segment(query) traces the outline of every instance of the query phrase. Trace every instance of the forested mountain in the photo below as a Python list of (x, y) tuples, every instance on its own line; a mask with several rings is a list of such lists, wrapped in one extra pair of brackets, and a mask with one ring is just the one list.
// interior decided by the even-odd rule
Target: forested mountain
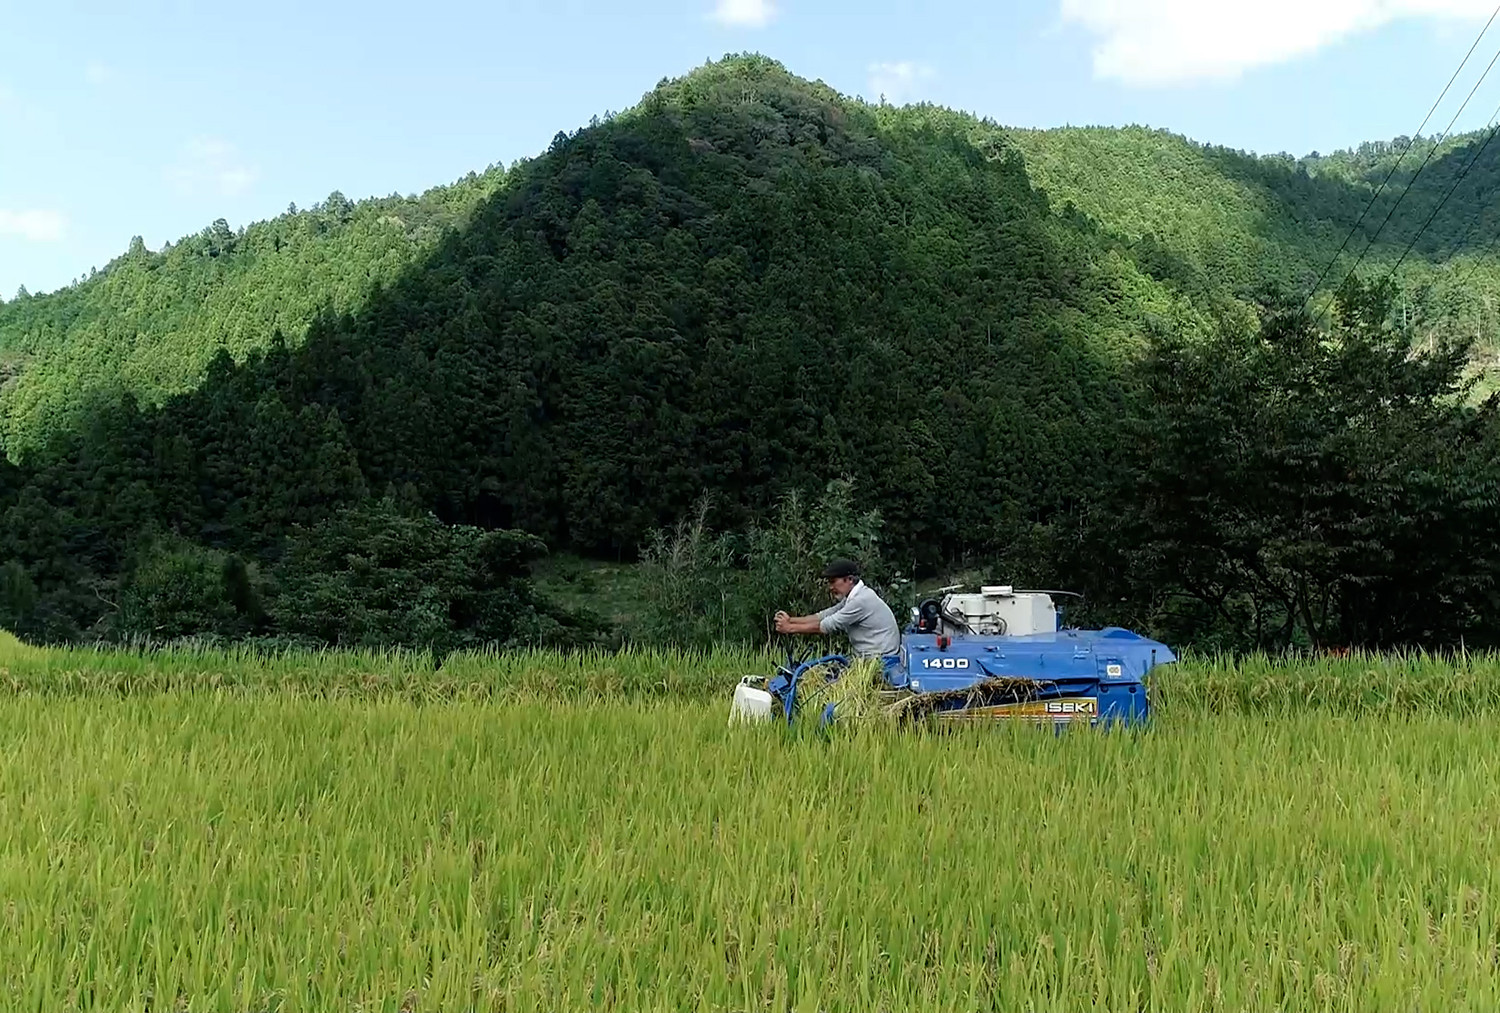
[(477, 205), (503, 184), (504, 171), (494, 168), (413, 198), (393, 196), (354, 203), (337, 191), (313, 207), (233, 231), (223, 219), (153, 254), (136, 238), (130, 250), (84, 280), (48, 296), (22, 294), (0, 308), (0, 437), (12, 454), (35, 446), (46, 434), (77, 424), (77, 411), (94, 393), (123, 388), (152, 403), (195, 385), (220, 348), (241, 361), (252, 349), (265, 349), (276, 330), (300, 339), (317, 313), (352, 311), (432, 248), (445, 229), (460, 226)]
[[(1203, 609), (1188, 625), (1255, 627), (1250, 637), (1395, 639), (1474, 632), (1489, 559), (1463, 537), (1447, 549), (1465, 578), (1463, 607), (1382, 612), (1380, 588), (1400, 584), (1407, 556), (1352, 551), (1363, 597), (1345, 593), (1339, 571), (1268, 539), (1243, 541), (1262, 519), (1209, 524), (1245, 500), (1197, 491), (1183, 513), (1150, 507), (1199, 468), (1205, 439), (1266, 441), (1267, 462), (1313, 461), (1317, 495), (1364, 503), (1364, 471), (1408, 469), (1438, 483), (1412, 510), (1482, 528), (1493, 504), (1491, 415), (1463, 404), (1449, 332), (1428, 296), (1414, 295), (1439, 353), (1405, 365), (1416, 329), (1390, 329), (1389, 302), (1353, 289), (1329, 322), (1337, 355), (1267, 290), (1308, 281), (1364, 208), (1368, 167), (1295, 166), (1212, 151), (1146, 131), (1014, 132), (930, 105), (895, 109), (851, 101), (762, 57), (734, 57), (660, 84), (633, 110), (565, 136), (531, 161), (414, 198), (349, 205), (340, 199), (233, 234), (221, 226), (159, 255), (137, 249), (78, 287), (0, 307), (0, 347), (12, 374), (0, 397), (11, 464), (0, 464), (0, 623), (54, 638), (204, 632), (440, 645), (579, 633), (586, 627), (533, 597), (524, 565), (544, 547), (630, 559), (660, 530), (699, 508), (715, 531), (752, 533), (786, 500), (845, 476), (880, 523), (883, 564), (910, 573), (976, 561), (1020, 578), (1089, 584), (1119, 617), (1158, 621), (1162, 595), (1189, 594)], [(1244, 383), (1266, 383), (1264, 431), (1240, 432), (1245, 416), (1168, 380), (1211, 346), (1245, 358)], [(1433, 444), (1388, 420), (1398, 401), (1467, 449), (1432, 462)], [(1220, 560), (1220, 580), (1178, 585), (1181, 553)], [(1368, 420), (1368, 439), (1326, 431), (1329, 403)], [(1339, 385), (1380, 374), (1398, 394), (1364, 401)], [(1412, 270), (1423, 279), (1442, 270), (1442, 258), (1419, 244)], [(1202, 422), (1159, 442), (1176, 405)], [(1362, 546), (1377, 536), (1365, 520), (1346, 532)], [(1371, 255), (1399, 259), (1400, 232)], [(1360, 601), (1358, 623), (1337, 607)]]
[[(1025, 179), (1066, 220), (1075, 207), (1095, 246), (1124, 250), (1136, 269), (1192, 297), (1201, 310), (1228, 298), (1245, 300), (1272, 282), (1300, 292), (1309, 289), (1358, 221), (1359, 226), (1325, 285), (1324, 297), (1372, 239), (1365, 266), (1389, 269), (1417, 237), (1400, 270), (1407, 318), (1432, 327), (1455, 323), (1481, 342), (1496, 328), (1500, 289), (1500, 145), (1481, 132), (1434, 142), (1403, 137), (1329, 155), (1257, 157), (1148, 128), (1009, 129), (929, 106), (871, 107), (783, 74), (788, 87), (858, 123), (878, 148), (918, 145), (935, 129), (979, 158), (1021, 156)], [(318, 312), (354, 312), (432, 249), (443, 230), (462, 228), (474, 210), (513, 179), (533, 180), (539, 167), (523, 162), (507, 172), (495, 167), (415, 197), (349, 201), (337, 192), (314, 207), (234, 231), (221, 221), (154, 254), (139, 244), (88, 278), (55, 294), (18, 298), (0, 306), (0, 436), (12, 456), (69, 424), (94, 392), (120, 387), (151, 403), (200, 383), (210, 359), (222, 347), (238, 362), (278, 331), (298, 345)], [(666, 83), (626, 116), (576, 133), (577, 141), (634, 129), (654, 103), (680, 102), (724, 72), (708, 67), (680, 82)], [(725, 63), (731, 77), (744, 77), (745, 95), (715, 94), (711, 100), (777, 115), (754, 90), (769, 87), (747, 61)], [(767, 134), (756, 142), (796, 147), (795, 138)], [(910, 151), (889, 153), (912, 163)]]
[[(1025, 504), (1060, 506), (1091, 494), (1110, 449), (1085, 426), (1122, 397), (1110, 374), (1151, 320), (1195, 321), (1170, 257), (1143, 269), (1132, 249), (1092, 223), (1055, 216), (999, 133), (943, 109), (873, 109), (796, 78), (768, 60), (729, 61), (662, 85), (633, 111), (566, 137), (513, 173), (412, 267), (346, 311), (282, 330), (288, 350), (247, 360), (218, 336), (193, 344), (189, 317), (172, 334), (179, 387), (202, 372), (208, 381), (163, 413), (248, 411), (268, 388), (280, 392), (288, 414), (335, 409), (371, 489), (405, 485), (447, 519), (523, 528), (576, 551), (631, 554), (652, 528), (687, 511), (702, 489), (725, 488), (725, 524), (767, 507), (782, 493), (846, 471), (862, 479), (925, 563), (988, 542), (984, 532)], [(307, 299), (277, 299), (275, 235), (312, 231), (329, 216), (318, 210), (267, 224), (240, 248), (219, 250), (206, 238), (56, 297), (89, 306), (103, 341), (79, 343), (43, 322), (46, 297), (6, 311), (30, 319), (28, 348), (59, 348), (24, 365), (4, 403), (16, 411), (13, 450), (70, 427), (47, 425), (52, 405), (125, 393), (155, 405), (175, 384), (138, 364), (167, 362), (147, 340), (117, 341), (111, 299), (162, 305), (154, 285), (212, 275), (245, 256), (241, 277), (259, 305), (312, 315), (319, 282), (286, 265)], [(388, 213), (370, 213), (365, 227), (330, 232), (347, 258), (324, 261), (364, 281), (361, 264)], [(184, 417), (178, 430), (201, 440), (207, 423)], [(261, 445), (248, 418), (233, 439)], [(195, 359), (223, 352), (223, 361), (204, 372)], [(259, 323), (262, 347), (272, 344), (278, 327)], [(936, 524), (937, 501), (955, 514)]]
[(1358, 259), (1361, 272), (1392, 275), (1405, 292), (1405, 320), (1420, 334), (1455, 325), (1478, 338), (1486, 352), (1498, 321), (1495, 295), (1500, 294), (1500, 145), (1488, 130), (1441, 140), (1402, 137), (1330, 155), (1253, 157), (1239, 151), (1197, 143), (1164, 130), (1071, 128), (1045, 131), (1006, 131), (1007, 138), (1024, 154), (1029, 178), (1058, 204), (1070, 204), (1127, 241), (1160, 246), (1194, 273), (1196, 293), (1222, 291), (1246, 299), (1270, 283), (1305, 294), (1332, 263), (1320, 295), (1325, 300)]

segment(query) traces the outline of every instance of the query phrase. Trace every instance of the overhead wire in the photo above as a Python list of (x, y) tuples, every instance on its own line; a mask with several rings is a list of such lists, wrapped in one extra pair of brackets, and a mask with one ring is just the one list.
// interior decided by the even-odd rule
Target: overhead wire
[[(1415, 141), (1415, 139), (1404, 148), (1354, 224), (1349, 230), (1339, 248), (1320, 274), (1314, 285), (1305, 298), (1302, 309), (1304, 313), (1312, 299), (1360, 226), (1389, 183)], [(1419, 138), (1423, 130), (1468, 62), (1500, 12), (1500, 2), (1496, 8), (1422, 122), (1417, 129), (1414, 138)]]
[[(1473, 259), (1466, 269), (1454, 279), (1453, 288), (1462, 289), (1474, 274), (1485, 262), (1500, 241), (1500, 231), (1497, 231), (1490, 239), (1481, 253)], [(1481, 204), (1459, 241), (1444, 262), (1451, 262), (1467, 241), (1469, 235), (1482, 219), (1484, 208)], [(1493, 128), (1492, 137), (1500, 133), (1500, 121)], [(1500, 111), (1497, 111), (1497, 118), (1500, 118)]]
[(1455, 282), (1454, 287), (1460, 289), (1465, 285), (1473, 274), (1484, 262), (1500, 242), (1500, 231), (1497, 231), (1480, 255), (1474, 259), (1462, 275)]
[[(1391, 182), (1391, 177), (1395, 175), (1403, 160), (1416, 142), (1414, 139), (1403, 149), (1386, 177), (1370, 198), (1370, 203), (1367, 204), (1353, 224), (1343, 242), (1334, 253), (1334, 257), (1328, 261), (1328, 266), (1323, 267), (1323, 271), (1307, 295), (1307, 299), (1302, 300), (1302, 312), (1307, 312), (1308, 303), (1313, 302), (1313, 297), (1323, 284), (1323, 279), (1328, 278), (1328, 273), (1334, 270), (1334, 264), (1338, 264), (1338, 258), (1343, 257), (1344, 250), (1353, 238), (1372, 207), (1376, 206), (1376, 202), (1386, 190), (1386, 186)], [(1479, 31), (1479, 35), (1475, 37), (1475, 42), (1466, 54), (1454, 74), (1443, 87), (1442, 95), (1437, 96), (1437, 101), (1433, 103), (1433, 108), (1427, 111), (1427, 116), (1422, 117), (1422, 123), (1416, 129), (1416, 133), (1413, 138), (1422, 137), (1422, 131), (1427, 125), (1428, 120), (1433, 119), (1433, 114), (1437, 112), (1437, 107), (1443, 104), (1443, 99), (1448, 98), (1448, 90), (1454, 88), (1454, 81), (1458, 81), (1458, 75), (1463, 74), (1464, 68), (1469, 65), (1469, 57), (1473, 56), (1488, 32), (1496, 17), (1500, 17), (1500, 3), (1497, 3), (1496, 8), (1490, 16), (1490, 21), (1485, 21), (1485, 27)], [(1410, 189), (1410, 183), (1407, 183), (1406, 187)]]
[[(1423, 161), (1392, 205), (1385, 218), (1346, 274), (1341, 285), (1347, 282), (1354, 274), (1406, 197), (1442, 143), (1449, 135), (1453, 126), (1461, 115), (1500, 57), (1500, 48), (1492, 59), (1459, 108), (1454, 114), (1443, 131), (1430, 147)], [(1330, 307), (1326, 306), (1318, 315), (1319, 321), (1325, 316)], [(1496, 6), (1496, 14), (1500, 14), (1500, 6)]]
[[(1414, 234), (1396, 263), (1387, 274), (1386, 279), (1392, 278), (1435, 218), (1465, 179), (1470, 171), (1500, 131), (1500, 106), (1497, 106), (1488, 123), (1489, 132), (1482, 145), (1478, 145), (1457, 174), (1453, 182), (1419, 229)], [(1463, 245), (1480, 218), (1477, 212), (1471, 219), (1467, 228), (1444, 261), (1450, 259)]]
[[(1482, 218), (1482, 207), (1480, 212), (1470, 217), (1469, 223), (1458, 240), (1451, 244), (1441, 263), (1447, 263), (1461, 250)], [(1500, 136), (1500, 107), (1498, 107), (1492, 120), (1491, 133), (1485, 144), (1485, 148), (1495, 136)], [(1486, 199), (1500, 189), (1500, 182), (1497, 182), (1486, 195)], [(1483, 149), (1482, 147), (1479, 153), (1482, 157)]]

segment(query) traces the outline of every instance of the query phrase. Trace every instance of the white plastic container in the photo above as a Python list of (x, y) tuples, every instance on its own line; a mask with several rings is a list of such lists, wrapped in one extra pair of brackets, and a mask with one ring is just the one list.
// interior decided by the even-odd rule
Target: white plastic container
[(770, 693), (742, 682), (735, 689), (730, 717), (730, 723), (771, 719), (775, 706), (775, 699)]

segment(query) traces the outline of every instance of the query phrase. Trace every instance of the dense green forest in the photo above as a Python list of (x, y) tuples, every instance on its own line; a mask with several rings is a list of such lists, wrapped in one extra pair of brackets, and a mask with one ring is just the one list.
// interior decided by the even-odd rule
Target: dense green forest
[(222, 220), (153, 254), (137, 238), (126, 253), (79, 283), (42, 298), (23, 293), (0, 308), (0, 437), (12, 455), (37, 446), (48, 434), (74, 426), (79, 412), (94, 394), (122, 388), (151, 403), (200, 383), (210, 360), (222, 348), (241, 362), (250, 351), (265, 348), (276, 330), (301, 338), (316, 314), (352, 311), (397, 277), (504, 182), (503, 170), (495, 168), (413, 198), (390, 197), (353, 203), (337, 191), (315, 206), (235, 231)]
[(1305, 294), (1332, 265), (1315, 305), (1324, 306), (1339, 282), (1356, 265), (1370, 277), (1391, 278), (1402, 289), (1398, 307), (1416, 342), (1456, 329), (1475, 341), (1480, 363), (1492, 366), (1500, 314), (1500, 202), (1500, 142), (1487, 130), (1441, 139), (1400, 137), (1329, 155), (1260, 157), (1191, 141), (1163, 130), (1070, 128), (1045, 131), (1007, 131), (1006, 136), (1025, 156), (1029, 178), (1061, 207), (1074, 207), (1140, 248), (1160, 247), (1171, 256), (1199, 302), (1214, 292), (1250, 300), (1269, 285)]
[[(1494, 412), (1464, 384), (1477, 350), (1493, 348), (1485, 196), (1500, 167), (1481, 137), (1445, 141), (1373, 244), (1355, 284), (1334, 273), (1306, 315), (1299, 305), (1393, 163), (1388, 147), (1311, 159), (1255, 158), (1144, 130), (1014, 131), (930, 105), (896, 108), (851, 100), (759, 56), (728, 58), (659, 85), (633, 109), (558, 138), (535, 158), (414, 197), (324, 204), (235, 232), (222, 222), (158, 254), (135, 247), (85, 282), (1, 306), (0, 624), (41, 639), (218, 636), (288, 642), (462, 646), (477, 642), (571, 642), (622, 634), (536, 594), (528, 569), (546, 551), (645, 562), (656, 610), (632, 636), (755, 637), (771, 604), (806, 592), (804, 564), (832, 550), (859, 553), (882, 584), (962, 568), (1090, 591), (1088, 616), (1221, 644), (1444, 642), (1493, 634)], [(1376, 201), (1355, 236), (1373, 236), (1399, 190)], [(1416, 535), (1449, 524), (1443, 541)]]

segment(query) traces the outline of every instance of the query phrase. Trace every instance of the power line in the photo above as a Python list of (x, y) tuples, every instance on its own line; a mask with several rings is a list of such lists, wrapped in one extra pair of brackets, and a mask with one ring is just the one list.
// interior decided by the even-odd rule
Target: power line
[[(1482, 200), (1479, 209), (1470, 219), (1468, 224), (1463, 233), (1456, 242), (1451, 245), (1447, 254), (1439, 262), (1445, 264), (1451, 261), (1465, 245), (1476, 227), (1482, 219), (1484, 207)], [(1492, 118), (1492, 126), (1491, 141), (1494, 136), (1500, 135), (1500, 107)], [(1494, 194), (1496, 187), (1492, 187), (1487, 197)]]
[[(1387, 275), (1387, 281), (1393, 277), (1422, 235), (1458, 188), (1500, 130), (1500, 123), (1495, 122), (1500, 115), (1499, 105), (1489, 120), (1489, 133), (1482, 145), (1478, 146), (1459, 172), (1443, 197), (1414, 235), (1398, 260)], [(1471, 220), (1469, 225), (1455, 250), (1461, 247), (1480, 216), (1477, 212)], [(1499, 51), (1496, 58), (1500, 58)]]
[[(1500, 231), (1496, 231), (1483, 249), (1452, 283), (1452, 290), (1458, 292), (1463, 291), (1476, 271), (1485, 263), (1500, 241)], [(1469, 235), (1482, 218), (1484, 208), (1482, 203), (1460, 239), (1443, 263), (1450, 263), (1467, 241)], [(1486, 146), (1496, 135), (1500, 135), (1500, 122), (1496, 122), (1492, 128), (1490, 138), (1486, 142)], [(1500, 120), (1500, 108), (1496, 109), (1495, 119)]]
[[(1346, 274), (1341, 285), (1347, 282), (1353, 276), (1381, 233), (1412, 188), (1462, 113), (1497, 62), (1500, 58), (1499, 49), (1487, 67), (1439, 137), (1432, 145), (1423, 161), (1391, 207), (1382, 223)], [(1319, 321), (1325, 316), (1329, 308), (1325, 306), (1318, 316)], [(1496, 14), (1500, 14), (1500, 6), (1496, 6)]]
[(1497, 232), (1486, 246), (1484, 250), (1474, 261), (1454, 285), (1455, 288), (1460, 289), (1467, 284), (1468, 280), (1494, 250), (1500, 239), (1500, 232)]
[[(1381, 195), (1415, 141), (1411, 141), (1402, 151), (1381, 184), (1349, 231), (1340, 247), (1325, 267), (1304, 301), (1303, 312), (1345, 249), (1367, 214)], [(1413, 136), (1418, 139), (1426, 125), (1475, 51), (1497, 16), (1500, 16), (1499, 3), (1456, 70)]]

